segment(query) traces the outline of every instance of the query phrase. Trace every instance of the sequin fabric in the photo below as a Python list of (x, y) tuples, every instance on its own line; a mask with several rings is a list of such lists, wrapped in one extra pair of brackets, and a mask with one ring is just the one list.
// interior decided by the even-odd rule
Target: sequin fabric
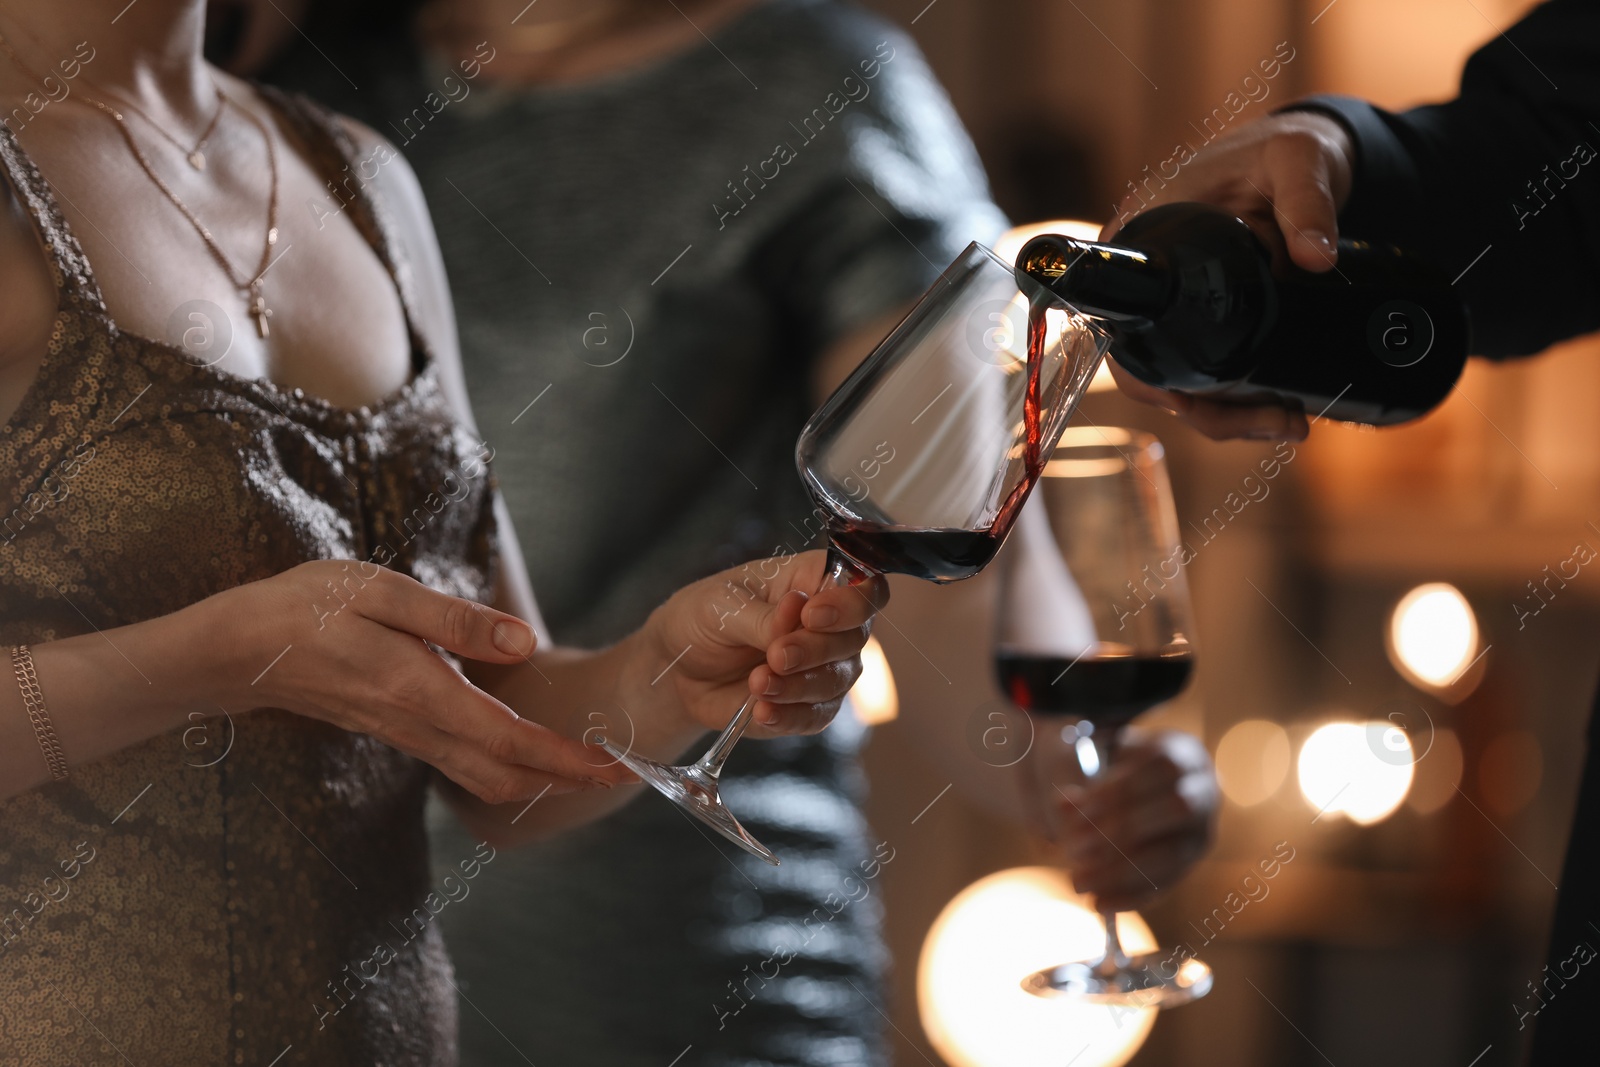
[[(0, 1064), (435, 1065), (455, 1063), (456, 1010), (450, 967), (435, 918), (446, 902), (430, 879), (422, 813), (430, 771), (386, 746), (280, 710), (234, 708), (96, 762), (71, 767), (71, 778), (0, 802)], [(414, 329), (412, 383), (373, 407), (346, 411), (293, 391), (193, 364), (179, 348), (119, 332), (107, 315), (92, 272), (43, 179), (8, 130), (0, 126), (0, 164), (37, 226), (60, 291), (60, 310), (39, 376), (0, 436), (0, 645), (43, 642), (165, 615), (213, 594), (322, 557), (377, 561), (451, 594), (485, 600), (490, 590), (494, 525), (487, 451), (455, 418)], [(353, 158), (344, 130), (313, 104), (272, 96), (330, 180)], [(351, 212), (407, 299), (408, 279), (378, 202), (352, 192)], [(129, 662), (128, 685), (162, 684)]]

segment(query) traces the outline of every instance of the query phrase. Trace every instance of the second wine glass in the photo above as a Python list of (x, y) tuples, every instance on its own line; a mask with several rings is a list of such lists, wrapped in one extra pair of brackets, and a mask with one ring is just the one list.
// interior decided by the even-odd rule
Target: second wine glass
[[(1043, 468), (1036, 505), (1051, 529), (1043, 549), (1005, 562), (994, 660), (999, 683), (1013, 703), (1052, 730), (1059, 730), (1088, 780), (1103, 775), (1114, 757), (1119, 733), (1135, 716), (1180, 694), (1194, 670), (1184, 556), (1161, 443), (1149, 434), (1127, 429), (1089, 426), (1068, 428)], [(1203, 996), (1213, 983), (1209, 967), (1197, 960), (1156, 952), (1129, 958), (1120, 945), (1115, 913), (1103, 913), (1107, 947), (1096, 959), (1063, 964), (1027, 977), (1023, 987), (1041, 995), (1069, 994), (1098, 1002), (1145, 1007), (1168, 1007)]]

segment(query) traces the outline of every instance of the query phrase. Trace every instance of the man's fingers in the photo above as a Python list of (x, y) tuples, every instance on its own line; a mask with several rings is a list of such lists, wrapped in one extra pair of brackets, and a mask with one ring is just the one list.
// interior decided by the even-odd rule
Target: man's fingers
[(1185, 421), (1207, 437), (1219, 441), (1241, 439), (1269, 441), (1274, 440), (1301, 441), (1309, 435), (1309, 421), (1303, 411), (1272, 404), (1241, 404), (1223, 403), (1198, 397), (1189, 397), (1190, 405), (1184, 415)]
[(1136, 401), (1165, 410), (1180, 417), (1186, 416), (1195, 400), (1188, 395), (1161, 389), (1151, 385), (1136, 377), (1124, 369), (1114, 359), (1108, 361), (1112, 376), (1123, 393)]
[(1337, 257), (1336, 242), (1338, 233), (1337, 212), (1325, 146), (1313, 133), (1272, 138), (1263, 148), (1263, 164), (1267, 172), (1274, 212), (1292, 260), (1303, 269), (1320, 272), (1334, 269)]
[(1158, 389), (1133, 376), (1113, 362), (1111, 366), (1112, 374), (1122, 392), (1130, 398), (1168, 411), (1182, 418), (1204, 435), (1215, 440), (1247, 439), (1300, 441), (1309, 434), (1309, 426), (1304, 412), (1271, 404), (1251, 405), (1222, 403), (1200, 397)]
[[(414, 635), (464, 658), (491, 663), (513, 663), (525, 658), (534, 651), (537, 639), (530, 625), (515, 616), (463, 599), (438, 592), (403, 574), (375, 567), (376, 574), (349, 589), (349, 606), (364, 617), (398, 631)], [(362, 567), (350, 568), (350, 574), (360, 576)]]

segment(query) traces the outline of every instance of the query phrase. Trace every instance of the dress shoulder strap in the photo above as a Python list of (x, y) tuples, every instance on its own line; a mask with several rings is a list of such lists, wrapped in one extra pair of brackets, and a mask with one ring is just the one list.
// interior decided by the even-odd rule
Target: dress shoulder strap
[(98, 285), (84, 252), (60, 209), (53, 188), (18, 141), (9, 118), (0, 119), (0, 168), (28, 211), (45, 252), (62, 307), (103, 315), (105, 308)]
[(415, 297), (409, 263), (386, 204), (372, 184), (377, 170), (387, 162), (378, 156), (385, 152), (398, 157), (399, 151), (386, 143), (365, 158), (348, 128), (336, 113), (301, 93), (290, 94), (271, 86), (258, 84), (254, 87), (288, 122), (308, 146), (311, 164), (327, 184), (330, 198), (329, 212), (347, 211), (361, 234), (365, 237), (389, 273), (398, 292), (415, 351), (431, 358), (431, 352), (417, 326)]

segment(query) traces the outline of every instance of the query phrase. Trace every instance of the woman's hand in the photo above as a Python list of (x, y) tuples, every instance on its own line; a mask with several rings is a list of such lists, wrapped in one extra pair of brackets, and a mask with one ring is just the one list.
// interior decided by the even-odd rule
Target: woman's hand
[(1129, 729), (1120, 738), (1108, 771), (1086, 783), (1081, 774), (1060, 774), (1050, 790), (1055, 816), (1055, 840), (1061, 847), (1076, 889), (1093, 897), (1102, 911), (1133, 910), (1172, 886), (1207, 850), (1214, 832), (1218, 795), (1213, 767), (1203, 745), (1191, 735), (1176, 731), (1144, 733)]
[(435, 591), (406, 576), (369, 563), (318, 561), (221, 593), (196, 606), (233, 645), (227, 676), (217, 688), (217, 704), (235, 707), (279, 707), (353, 732), (366, 734), (433, 765), (458, 784), (488, 803), (506, 803), (632, 781), (631, 773), (594, 756), (595, 751), (524, 718), (471, 684), (448, 660), (428, 647), (429, 643), (464, 659), (507, 665), (528, 659), (537, 641), (530, 625), (508, 614)]
[[(1124, 220), (1156, 204), (1180, 201), (1205, 202), (1244, 218), (1271, 249), (1306, 271), (1321, 272), (1336, 268), (1337, 213), (1350, 195), (1355, 149), (1342, 124), (1327, 115), (1311, 111), (1288, 111), (1240, 127), (1206, 146), (1150, 199), (1130, 195), (1119, 205), (1117, 218), (1102, 230), (1102, 240), (1113, 241)], [(1305, 414), (1276, 406), (1229, 404), (1157, 389), (1112, 366), (1113, 374), (1123, 392), (1136, 400), (1171, 411), (1209, 437), (1219, 440), (1238, 438), (1303, 440), (1309, 429)]]
[(685, 714), (704, 728), (721, 730), (749, 695), (757, 696), (750, 737), (815, 733), (828, 725), (861, 672), (859, 652), (869, 636), (871, 617), (888, 602), (888, 584), (879, 576), (852, 586), (823, 588), (826, 553), (814, 551), (752, 562), (685, 587), (653, 613), (642, 635), (653, 649), (652, 662), (671, 665), (652, 687), (670, 684)]

